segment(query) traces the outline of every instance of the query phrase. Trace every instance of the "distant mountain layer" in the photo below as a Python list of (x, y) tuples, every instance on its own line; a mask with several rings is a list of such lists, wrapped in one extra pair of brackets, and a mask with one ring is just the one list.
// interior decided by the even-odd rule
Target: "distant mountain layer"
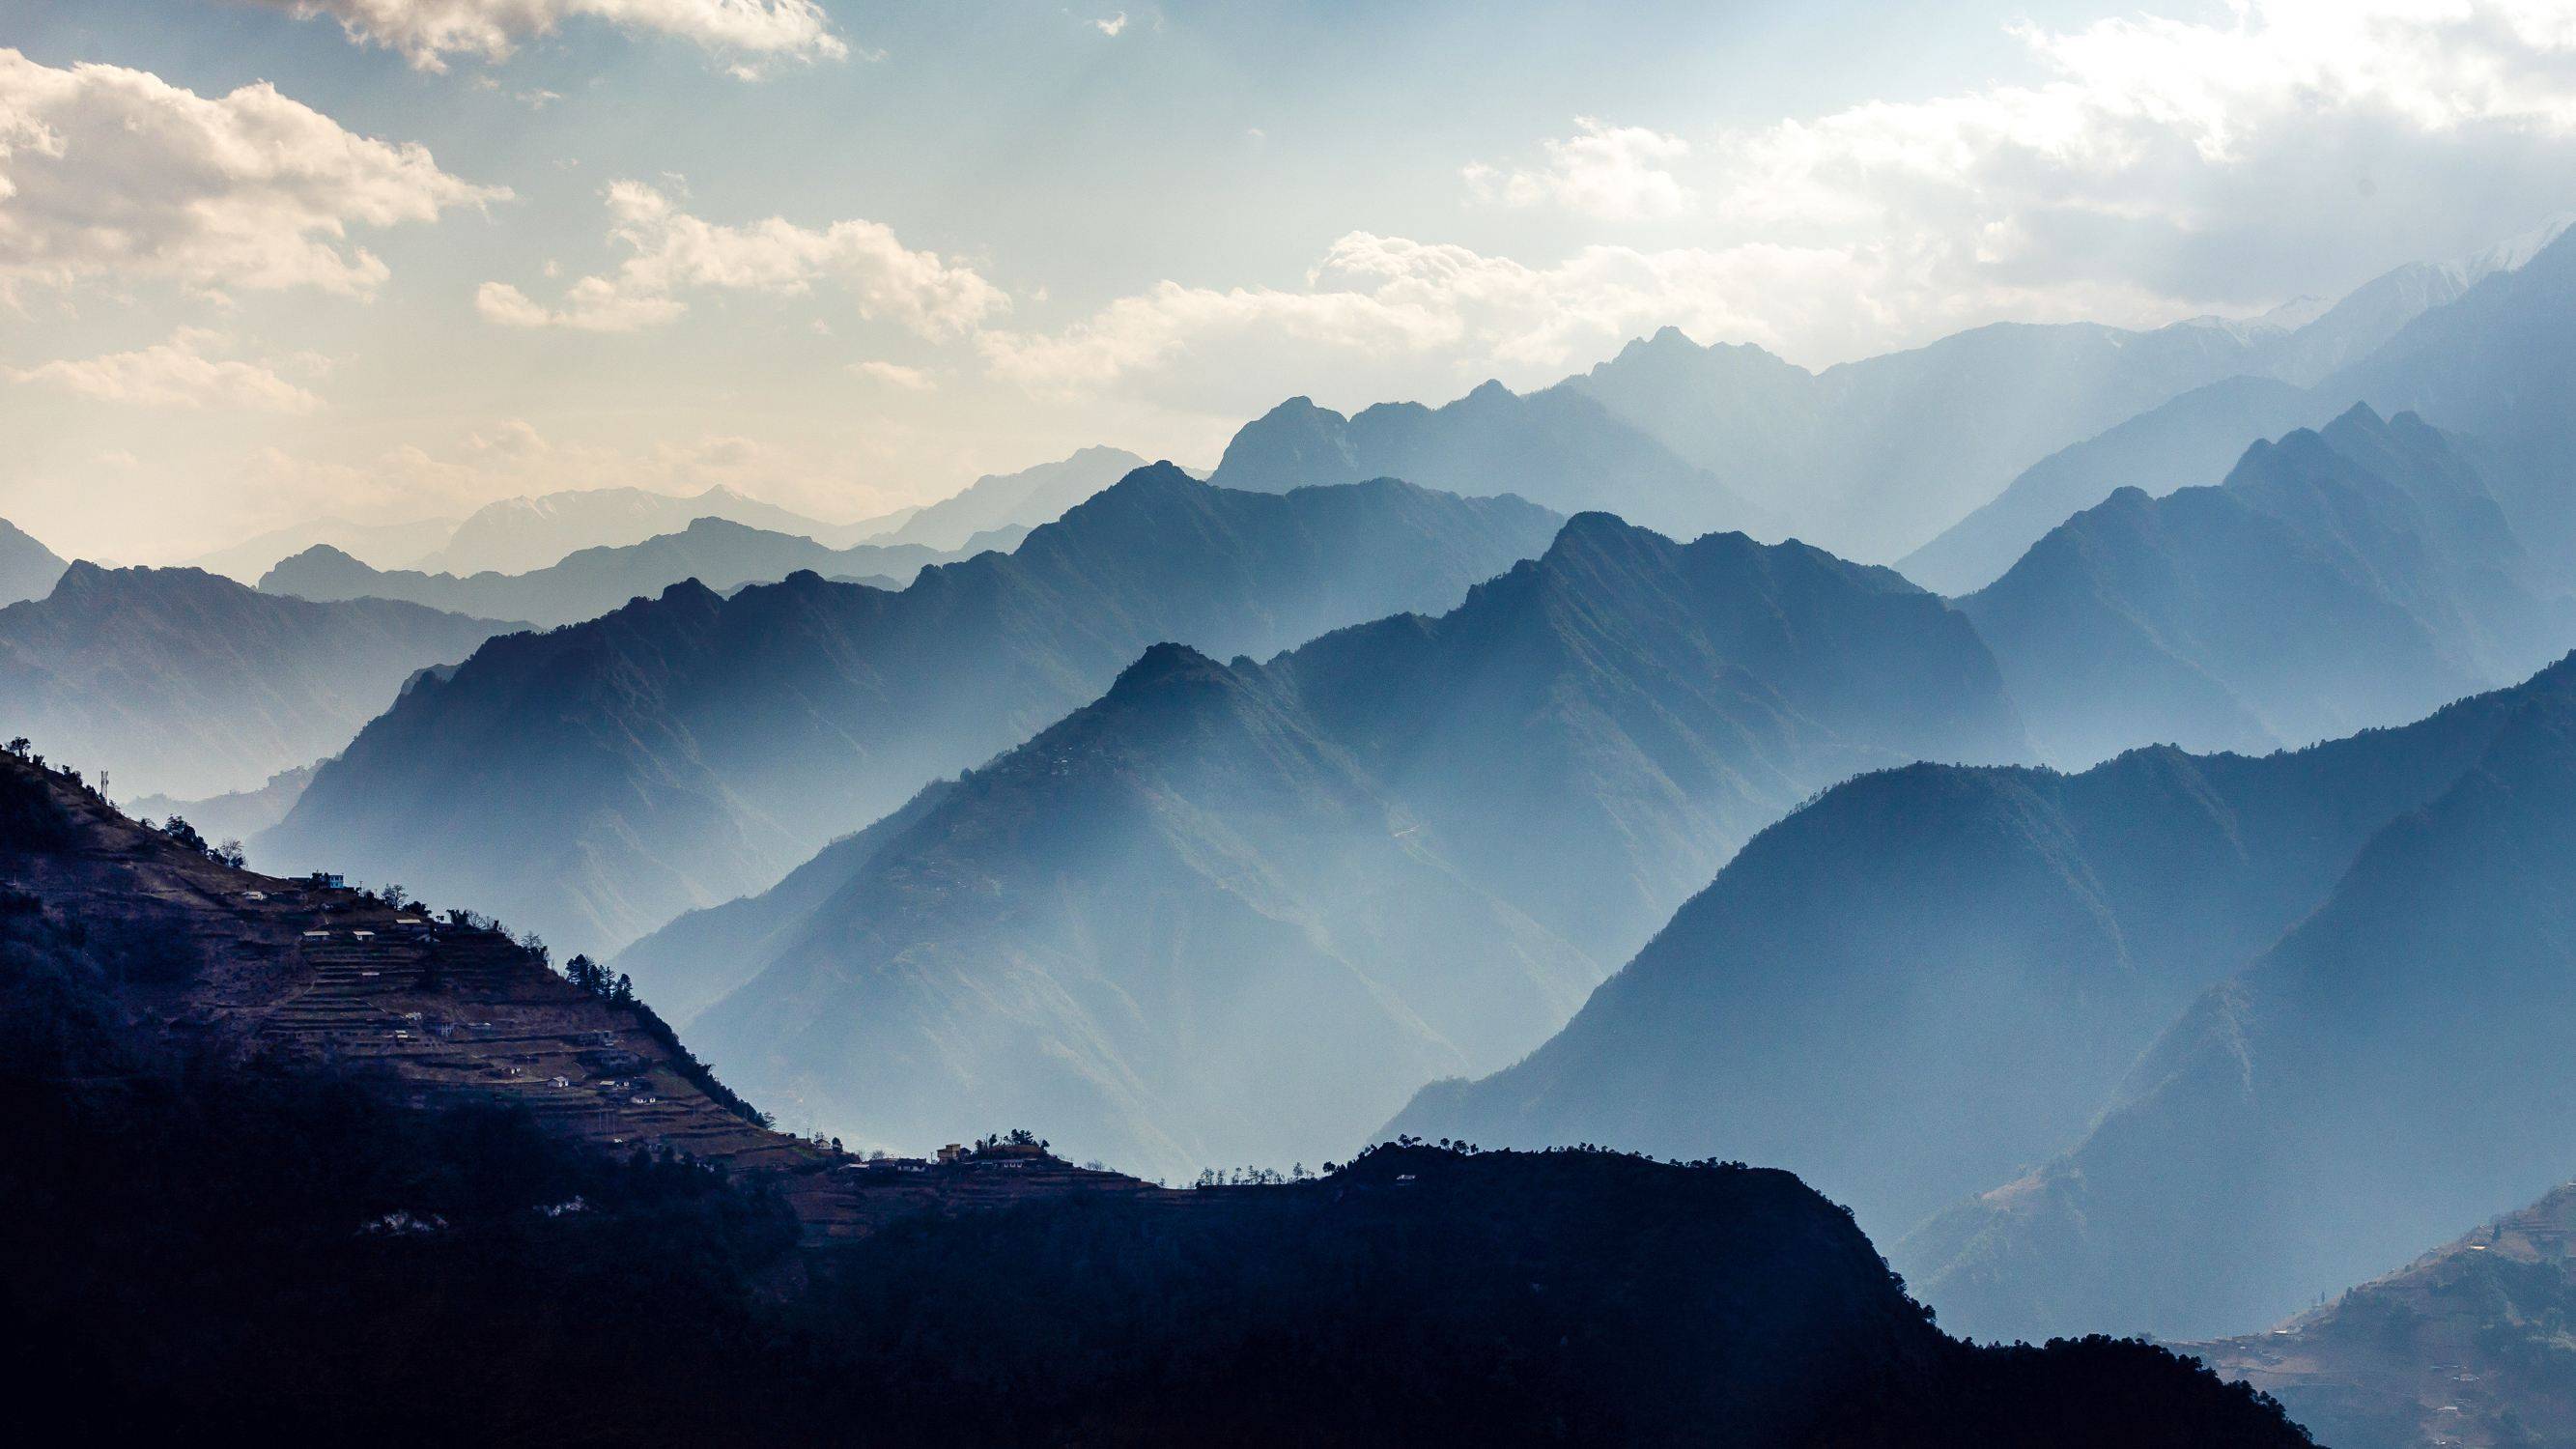
[(33, 538), (4, 520), (0, 520), (0, 606), (44, 597), (51, 592), (67, 566), (64, 560)]
[(146, 795), (119, 802), (122, 809), (137, 820), (166, 821), (174, 816), (185, 820), (208, 841), (244, 841), (280, 822), (310, 782), (316, 766), (304, 765), (279, 772), (258, 788), (187, 801), (162, 795)]
[(1943, 593), (1967, 593), (1997, 579), (2023, 551), (2065, 518), (2132, 486), (2154, 496), (2217, 477), (2248, 441), (2323, 422), (2357, 402), (2370, 402), (2383, 412), (2417, 411), (2437, 425), (2499, 442), (2513, 466), (2495, 472), (2501, 500), (2534, 547), (2558, 564), (2576, 560), (2576, 512), (2552, 481), (2563, 452), (2565, 401), (2576, 381), (2564, 339), (2576, 316), (2576, 292), (2567, 284), (2576, 249), (2560, 222), (2474, 258), (2402, 267), (2357, 290), (2316, 320), (2272, 344), (2248, 372), (2195, 390), (2032, 464), (1995, 497), (1898, 563), (1908, 576)]
[(754, 951), (759, 973), (692, 1024), (724, 1071), (843, 1135), (893, 1143), (964, 1131), (979, 1114), (1043, 1118), (1078, 1152), (1154, 1173), (1340, 1154), (1428, 1076), (1500, 1066), (1536, 1043), (1746, 836), (1807, 792), (1853, 771), (1918, 756), (1997, 759), (2021, 749), (1992, 665), (1960, 616), (1895, 577), (1806, 548), (1712, 535), (1687, 546), (1592, 513), (1571, 520), (1544, 556), (1480, 587), (1442, 619), (1402, 616), (1329, 634), (1264, 666), (1158, 645), (1098, 701), (880, 830), (833, 847), (839, 887), (790, 878), (800, 904), (740, 903), (683, 922), (618, 959), (650, 995), (691, 994), (719, 949)]
[(2529, 1202), (2562, 1180), (2576, 1157), (2576, 945), (2576, 658), (2497, 698), (2509, 708), (2472, 767), (2426, 804), (2379, 827), (2331, 890), (2250, 966), (2204, 993), (2139, 1061), (2096, 1122), (2067, 1154), (1944, 1214), (1900, 1243), (1893, 1257), (1951, 1326), (1978, 1336), (2037, 1335), (2068, 1324), (2147, 1331), (2166, 1338), (2212, 1337), (2271, 1322), (2475, 1221)]
[(613, 950), (685, 910), (764, 888), (832, 838), (891, 810), (929, 781), (986, 758), (1098, 693), (1149, 643), (1180, 638), (1219, 652), (1270, 652), (1360, 618), (1453, 604), (1471, 584), (1543, 549), (1558, 519), (1518, 499), (1465, 500), (1387, 481), (1271, 496), (1208, 487), (1164, 465), (1141, 470), (1029, 536), (1018, 550), (930, 568), (901, 593), (827, 582), (808, 572), (726, 597), (683, 585), (571, 629), (495, 642), (445, 681), (415, 691), (326, 767), (267, 844), (281, 855), (490, 904), (516, 926), (541, 930), (562, 949)]
[(1958, 602), (1993, 649), (2043, 759), (2081, 766), (2146, 741), (2257, 751), (2416, 718), (2450, 699), (2523, 676), (2576, 639), (2576, 608), (2530, 559), (2465, 448), (2408, 414), (2390, 421), (2357, 407), (2319, 433), (2303, 431), (2251, 448), (2221, 486), (2185, 489), (2156, 500), (2129, 488), (2056, 528), (1995, 584)]
[(2268, 1333), (2182, 1346), (2230, 1379), (2241, 1379), (2281, 1400), (2300, 1421), (2337, 1449), (2412, 1449), (2429, 1444), (2504, 1446), (2576, 1442), (2576, 1346), (2568, 1342), (2568, 1325), (2576, 1320), (2576, 1182), (2555, 1188), (2534, 1205), (2499, 1218)]
[(229, 580), (195, 570), (107, 569), (77, 562), (47, 598), (0, 609), (0, 733), (29, 735), (39, 749), (89, 770), (112, 770), (118, 790), (192, 797), (258, 786), (277, 773), (339, 749), (420, 670), (464, 658), (487, 638), (522, 626), (378, 600), (328, 604), (268, 597)]
[(1567, 513), (1597, 509), (1684, 538), (1713, 529), (1771, 530), (1772, 515), (1752, 505), (1703, 467), (1692, 465), (1585, 394), (1560, 389), (1520, 396), (1491, 381), (1463, 398), (1435, 410), (1413, 403), (1379, 404), (1347, 417), (1299, 397), (1285, 402), (1234, 435), (1210, 481), (1218, 486), (1276, 492), (1302, 486), (1387, 476), (1464, 494), (1511, 492)]
[[(700, 518), (679, 531), (634, 544), (583, 549), (548, 567), (521, 574), (479, 573), (471, 576), (371, 569), (344, 553), (321, 545), (283, 561), (259, 581), (261, 592), (320, 600), (372, 597), (405, 600), (452, 611), (524, 618), (545, 627), (591, 619), (640, 597), (650, 597), (683, 580), (694, 579), (721, 593), (749, 583), (774, 582), (801, 570), (829, 577), (892, 577), (906, 582), (924, 566), (962, 556), (918, 545), (862, 545), (836, 550), (801, 536), (757, 529), (715, 518)], [(993, 543), (1006, 548), (1017, 534)]]
[(1854, 779), (1759, 835), (1544, 1047), (1491, 1078), (1428, 1087), (1386, 1130), (1515, 1146), (1608, 1142), (1665, 1156), (1780, 1161), (1857, 1211), (1866, 1227), (1891, 1239), (1953, 1201), (2075, 1142), (2131, 1061), (2195, 994), (2253, 957), (2315, 905), (2376, 832), (2450, 790), (2487, 750), (2517, 703), (2489, 695), (2410, 727), (2261, 759), (2143, 749), (2083, 773), (1919, 765)]
[(339, 518), (309, 520), (274, 529), (237, 544), (186, 560), (184, 564), (252, 584), (281, 561), (316, 548), (330, 548), (378, 568), (405, 568), (444, 545), (461, 521), (453, 516), (392, 524), (362, 524)]
[(964, 548), (975, 535), (1006, 528), (1031, 529), (1054, 521), (1068, 510), (1148, 461), (1116, 448), (1090, 446), (1060, 461), (1009, 474), (987, 475), (947, 499), (911, 511), (892, 528), (867, 534), (863, 541), (882, 546), (909, 544), (944, 549)]
[(833, 526), (720, 486), (695, 495), (669, 495), (631, 487), (598, 488), (508, 499), (487, 505), (466, 517), (440, 547), (410, 562), (420, 571), (468, 576), (481, 573), (522, 574), (548, 567), (583, 549), (629, 545), (684, 529), (695, 520), (709, 518), (828, 543), (847, 542)]

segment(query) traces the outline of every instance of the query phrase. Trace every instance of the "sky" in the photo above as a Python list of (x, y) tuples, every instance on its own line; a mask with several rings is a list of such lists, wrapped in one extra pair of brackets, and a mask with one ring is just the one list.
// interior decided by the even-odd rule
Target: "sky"
[(2403, 262), (2470, 253), (2576, 205), (2576, 0), (2254, 0), (2198, 4), (1513, 3), (1501, 0), (1079, 5), (929, 0), (9, 0), (0, 31), (0, 513), (65, 553), (134, 563), (178, 561), (298, 519), (450, 517), (507, 495), (624, 483), (677, 493), (723, 483), (836, 522), (871, 516), (1096, 443), (1208, 465), (1240, 422), (1297, 393), (1334, 407), (1456, 397), (1490, 376), (1524, 389), (1582, 370), (1663, 324), (1825, 367), (1995, 320), (2097, 320), (2136, 327), (2338, 293)]

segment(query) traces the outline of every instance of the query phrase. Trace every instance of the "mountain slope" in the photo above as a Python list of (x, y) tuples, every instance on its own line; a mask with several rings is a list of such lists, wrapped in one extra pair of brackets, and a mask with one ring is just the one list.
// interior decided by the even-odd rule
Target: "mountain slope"
[(1899, 1244), (1896, 1258), (1951, 1323), (1979, 1335), (2030, 1334), (2075, 1321), (2198, 1338), (2271, 1321), (2477, 1219), (2532, 1201), (2576, 1162), (2576, 1077), (2563, 1047), (2576, 1020), (2576, 661), (2564, 661), (2510, 694), (2514, 709), (2475, 767), (2431, 803), (2382, 827), (2317, 909), (2246, 970), (2202, 995), (2138, 1064), (2100, 1119), (2066, 1156), (1941, 1216)]
[(1054, 521), (1069, 509), (1148, 461), (1117, 448), (1087, 447), (1062, 460), (1009, 474), (983, 476), (955, 495), (913, 511), (894, 528), (867, 536), (864, 541), (879, 546), (911, 544), (946, 550), (964, 548), (975, 535), (1006, 528), (1032, 529)]
[(281, 562), (258, 581), (262, 592), (324, 601), (366, 597), (400, 599), (450, 611), (524, 618), (544, 627), (582, 621), (690, 578), (725, 593), (748, 583), (776, 581), (802, 569), (828, 577), (909, 579), (923, 567), (961, 556), (917, 545), (858, 545), (839, 551), (801, 536), (757, 529), (716, 518), (700, 518), (678, 531), (634, 544), (582, 549), (549, 566), (518, 575), (484, 571), (470, 576), (375, 570), (336, 550), (318, 546)]
[(1483, 1080), (1429, 1086), (1386, 1130), (1518, 1146), (1605, 1142), (1668, 1156), (1780, 1161), (1854, 1208), (1873, 1231), (1894, 1236), (1951, 1200), (2074, 1141), (2125, 1067), (2194, 993), (2263, 949), (2326, 890), (2376, 829), (2447, 790), (2493, 740), (2512, 705), (2501, 695), (2466, 702), (2415, 726), (2260, 759), (2142, 749), (2083, 773), (1919, 765), (1854, 779), (1759, 835), (1552, 1039), (1522, 1062)]
[(326, 604), (268, 597), (219, 576), (186, 569), (104, 569), (76, 562), (48, 597), (0, 609), (0, 732), (29, 735), (40, 746), (92, 769), (112, 770), (119, 789), (193, 797), (259, 786), (273, 775), (337, 750), (420, 671), (463, 658), (489, 637), (521, 626), (378, 600)]
[(404, 568), (446, 544), (462, 520), (449, 516), (392, 524), (370, 524), (332, 517), (299, 522), (265, 532), (241, 542), (185, 561), (183, 565), (226, 576), (251, 585), (282, 560), (316, 548), (330, 548), (379, 568)]
[[(843, 1132), (875, 1141), (963, 1130), (962, 1103), (1049, 1119), (1081, 1151), (1166, 1173), (1227, 1161), (1313, 1159), (1357, 1141), (1427, 1075), (1494, 1067), (1538, 1042), (1735, 845), (1806, 792), (1851, 771), (1916, 756), (2004, 758), (2020, 740), (1990, 664), (1962, 619), (1900, 580), (1794, 544), (1766, 548), (1733, 534), (1682, 545), (1595, 513), (1571, 520), (1544, 556), (1476, 589), (1446, 617), (1401, 616), (1332, 633), (1266, 664), (1220, 664), (1174, 646), (1149, 651), (1105, 697), (972, 776), (890, 839), (854, 845), (847, 885), (784, 932), (769, 905), (745, 902), (673, 930), (745, 941), (716, 915), (764, 916), (762, 971), (695, 1024), (726, 1069)], [(710, 963), (655, 938), (617, 961), (651, 989)]]
[(1437, 410), (1413, 403), (1377, 404), (1347, 418), (1298, 396), (1238, 430), (1209, 481), (1218, 486), (1268, 491), (1385, 476), (1464, 494), (1510, 492), (1566, 513), (1598, 509), (1684, 538), (1713, 529), (1765, 528), (1772, 519), (1704, 469), (1686, 463), (1586, 395), (1558, 388), (1520, 396), (1492, 381)]
[(669, 495), (631, 487), (596, 488), (506, 499), (481, 507), (458, 523), (444, 544), (411, 564), (424, 572), (469, 576), (480, 573), (520, 574), (542, 569), (584, 549), (630, 545), (684, 529), (696, 519), (713, 518), (747, 527), (832, 542), (842, 530), (719, 485), (694, 496)]
[(50, 593), (68, 565), (44, 545), (4, 520), (0, 520), (0, 606), (43, 597)]
[(2358, 407), (2325, 428), (2254, 446), (2220, 487), (2185, 489), (2156, 500), (2128, 489), (2052, 531), (1998, 582), (1959, 602), (1994, 649), (2044, 759), (2082, 765), (2151, 738), (2195, 748), (2261, 749), (2280, 742), (2300, 743), (2414, 717), (2476, 688), (2519, 677), (2563, 645), (2570, 614), (2564, 594), (2541, 598), (2539, 576), (2460, 446), (2407, 414), (2387, 422)]
[(2340, 1449), (2409, 1449), (2432, 1443), (2491, 1449), (2576, 1441), (2576, 1346), (2567, 1338), (2576, 1298), (2576, 1183), (2554, 1188), (2536, 1204), (2493, 1221), (2264, 1334), (2183, 1346), (2228, 1378), (2247, 1382), (2270, 1394)]
[(1209, 487), (1164, 465), (1139, 471), (1031, 536), (1016, 550), (929, 569), (900, 594), (798, 575), (725, 598), (685, 584), (572, 629), (496, 642), (443, 682), (414, 692), (329, 764), (267, 844), (287, 859), (336, 860), (362, 875), (481, 899), (567, 948), (614, 949), (685, 910), (763, 888), (833, 838), (892, 809), (930, 780), (987, 757), (1099, 692), (1146, 644), (1173, 637), (1225, 652), (1273, 651), (1334, 626), (1408, 607), (1445, 607), (1474, 582), (1542, 549), (1556, 519), (1519, 499), (1463, 500), (1387, 481), (1272, 496)]

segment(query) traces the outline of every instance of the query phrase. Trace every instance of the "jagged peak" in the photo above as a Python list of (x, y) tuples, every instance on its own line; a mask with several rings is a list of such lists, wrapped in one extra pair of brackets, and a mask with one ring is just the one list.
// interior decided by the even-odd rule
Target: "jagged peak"
[(1103, 698), (1108, 701), (1130, 699), (1176, 680), (1186, 678), (1214, 678), (1227, 674), (1226, 666), (1186, 644), (1166, 641), (1153, 644), (1121, 672)]

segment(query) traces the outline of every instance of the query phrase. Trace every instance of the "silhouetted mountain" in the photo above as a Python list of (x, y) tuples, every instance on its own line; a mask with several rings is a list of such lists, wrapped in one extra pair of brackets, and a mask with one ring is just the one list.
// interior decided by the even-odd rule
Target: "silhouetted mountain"
[(50, 593), (68, 565), (64, 560), (33, 538), (4, 520), (0, 520), (0, 606), (43, 597)]
[(2534, 1200), (2576, 1163), (2576, 1069), (2565, 1049), (2576, 1020), (2576, 658), (2503, 695), (2513, 708), (2472, 769), (2430, 803), (2381, 827), (2331, 892), (2256, 963), (2203, 995), (2140, 1061), (2083, 1141), (2065, 1156), (1942, 1216), (1900, 1243), (1896, 1258), (1952, 1325), (1982, 1336), (2038, 1333), (2059, 1322), (2141, 1329), (2174, 1338), (2209, 1336), (2271, 1322), (2469, 1223)]
[(262, 533), (243, 542), (184, 561), (186, 565), (252, 584), (283, 560), (318, 547), (331, 548), (377, 568), (405, 568), (447, 544), (462, 520), (451, 517), (436, 517), (397, 524), (365, 524), (335, 517), (304, 521)]
[(2220, 487), (2185, 489), (2157, 500), (2128, 489), (2052, 531), (1997, 583), (1958, 602), (1991, 645), (2043, 759), (2083, 765), (2148, 739), (2194, 748), (2260, 749), (2417, 717), (2452, 697), (2519, 677), (2567, 645), (2572, 615), (2563, 591), (2540, 598), (2538, 576), (2463, 448), (2408, 414), (2387, 422), (2357, 407), (2319, 433), (2302, 431), (2252, 448)]
[(495, 642), (445, 681), (416, 690), (328, 766), (269, 841), (286, 860), (334, 861), (363, 876), (485, 901), (564, 946), (617, 947), (685, 910), (765, 887), (833, 837), (889, 811), (930, 780), (987, 757), (1099, 692), (1149, 642), (1176, 637), (1225, 651), (1273, 651), (1335, 626), (1409, 607), (1445, 608), (1473, 582), (1543, 548), (1555, 517), (1518, 499), (1463, 500), (1388, 481), (1273, 496), (1207, 487), (1160, 465), (1141, 470), (1028, 537), (1018, 550), (929, 569), (902, 593), (828, 583), (806, 572), (726, 598), (687, 584), (574, 628)]
[(523, 574), (552, 565), (583, 549), (635, 544), (684, 529), (695, 520), (713, 518), (752, 528), (810, 538), (827, 544), (853, 541), (840, 536), (846, 531), (720, 486), (687, 497), (629, 487), (598, 488), (507, 499), (481, 507), (458, 524), (445, 544), (411, 563), (421, 571), (466, 576), (482, 573)]
[[(1855, 770), (1918, 756), (2003, 758), (2020, 746), (1991, 665), (1962, 618), (1895, 577), (1797, 545), (1763, 547), (1735, 534), (1679, 545), (1597, 513), (1571, 520), (1544, 556), (1478, 588), (1445, 618), (1403, 616), (1330, 634), (1267, 664), (1220, 664), (1174, 645), (1150, 650), (1103, 699), (972, 775), (896, 835), (848, 844), (849, 881), (792, 932), (764, 929), (765, 970), (695, 1024), (729, 1072), (842, 1135), (897, 1142), (967, 1130), (969, 1110), (1046, 1119), (1083, 1153), (1168, 1174), (1226, 1161), (1316, 1159), (1358, 1140), (1427, 1076), (1499, 1066), (1543, 1038), (1736, 844), (1807, 792)], [(709, 965), (691, 945), (715, 933), (684, 921), (688, 943), (645, 942), (652, 969), (618, 958), (650, 990)]]
[(77, 1391), (58, 1416), (104, 1442), (191, 1440), (217, 1412), (294, 1442), (661, 1444), (1735, 1443), (2052, 1449), (2062, 1445), (2294, 1449), (2306, 1440), (2269, 1402), (2148, 1344), (2096, 1340), (1985, 1350), (1942, 1337), (1850, 1220), (1785, 1172), (1588, 1153), (1474, 1154), (1417, 1146), (1375, 1150), (1321, 1178), (1174, 1192), (1066, 1165), (1029, 1139), (988, 1139), (957, 1162), (868, 1163), (761, 1128), (646, 1008), (586, 970), (572, 981), (463, 912), (429, 925), (362, 894), (232, 870), (181, 839), (136, 828), (67, 777), (0, 756), (0, 1230), (0, 1313), (17, 1333), (0, 1388), (31, 1403)]
[(522, 627), (385, 601), (324, 604), (268, 597), (216, 575), (189, 569), (103, 569), (85, 562), (71, 565), (49, 597), (0, 609), (0, 733), (31, 736), (39, 746), (92, 770), (112, 770), (118, 789), (189, 797), (256, 786), (276, 773), (336, 750), (422, 669), (466, 656), (492, 634)]
[(2165, 747), (2137, 751), (2083, 773), (1919, 765), (1858, 778), (1761, 833), (1550, 1041), (1519, 1064), (1481, 1081), (1433, 1084), (1386, 1130), (1517, 1146), (1607, 1142), (1663, 1155), (1779, 1161), (1855, 1209), (1873, 1233), (1894, 1237), (1953, 1200), (2074, 1142), (2127, 1066), (2195, 993), (2250, 959), (2313, 906), (2377, 830), (2441, 794), (2478, 760), (2516, 705), (2511, 694), (2470, 700), (2416, 725), (2268, 758), (2196, 757)]
[(2492, 1222), (2267, 1333), (2186, 1346), (2222, 1374), (2270, 1393), (2339, 1449), (2415, 1449), (2422, 1445), (2515, 1446), (2576, 1442), (2576, 1375), (2565, 1333), (2576, 1312), (2576, 1183), (2555, 1188), (2536, 1204)]
[[(1853, 558), (1896, 559), (1963, 518), (2035, 461), (2193, 389), (2258, 367), (2262, 350), (2279, 331), (2194, 321), (2145, 332), (2088, 324), (2001, 324), (1973, 329), (1927, 345), (1809, 373), (1750, 347), (1700, 347), (1670, 328), (1551, 391), (1579, 391), (1716, 477), (1799, 535)], [(1692, 530), (1730, 523), (1699, 513), (1675, 521)]]
[(1268, 491), (1386, 476), (1467, 495), (1509, 492), (1567, 513), (1596, 509), (1686, 537), (1714, 528), (1769, 528), (1771, 515), (1750, 505), (1705, 469), (1686, 463), (1586, 395), (1560, 388), (1520, 396), (1492, 381), (1437, 410), (1413, 403), (1377, 404), (1347, 418), (1299, 396), (1238, 431), (1209, 481), (1218, 486)]
[(319, 546), (282, 562), (258, 582), (262, 592), (322, 600), (370, 597), (401, 599), (455, 612), (509, 616), (551, 627), (593, 618), (637, 598), (656, 595), (672, 585), (692, 578), (721, 593), (806, 570), (825, 576), (885, 576), (906, 582), (923, 567), (962, 556), (917, 545), (862, 545), (836, 550), (801, 536), (761, 530), (715, 518), (700, 518), (679, 531), (629, 545), (583, 549), (548, 567), (522, 574), (480, 573), (468, 577), (372, 569), (336, 549)]
[[(2375, 402), (2382, 413), (2414, 409), (2444, 427), (2519, 439), (2527, 427), (2515, 417), (2527, 406), (2545, 431), (2562, 411), (2550, 391), (2514, 374), (2549, 375), (2552, 343), (2546, 335), (2512, 342), (2489, 337), (2496, 323), (2531, 305), (2553, 318), (2540, 332), (2576, 324), (2563, 296), (2553, 301), (2520, 281), (2498, 280), (2495, 292), (2515, 301), (2453, 309), (2478, 283), (2511, 276), (2551, 249), (2567, 227), (2560, 221), (2470, 258), (2402, 267), (2354, 291), (2314, 321), (2267, 343), (2257, 354), (2259, 376), (2235, 376), (2188, 393), (2032, 465), (1999, 494), (1898, 564), (1911, 578), (1952, 595), (1984, 587), (2062, 520), (2132, 486), (2154, 496), (2219, 476), (2248, 442), (2300, 427), (2315, 427), (2360, 401)], [(2566, 546), (2576, 526), (2544, 495), (2518, 522), (2557, 557), (2576, 558)], [(2496, 478), (2500, 486), (2521, 481), (2548, 495), (2554, 454), (2545, 444), (2534, 453), (2540, 468), (2519, 465)], [(2446, 392), (2454, 352), (2467, 360), (2502, 348), (2504, 357), (2473, 366), (2484, 382), (2477, 388)], [(2397, 344), (2420, 317), (2423, 331)]]
[(913, 511), (891, 528), (865, 535), (865, 542), (882, 546), (908, 544), (951, 550), (966, 547), (975, 535), (1002, 528), (1032, 529), (1057, 520), (1065, 511), (1148, 462), (1122, 449), (1095, 446), (1082, 449), (1065, 459), (1008, 474), (982, 476), (956, 495)]

